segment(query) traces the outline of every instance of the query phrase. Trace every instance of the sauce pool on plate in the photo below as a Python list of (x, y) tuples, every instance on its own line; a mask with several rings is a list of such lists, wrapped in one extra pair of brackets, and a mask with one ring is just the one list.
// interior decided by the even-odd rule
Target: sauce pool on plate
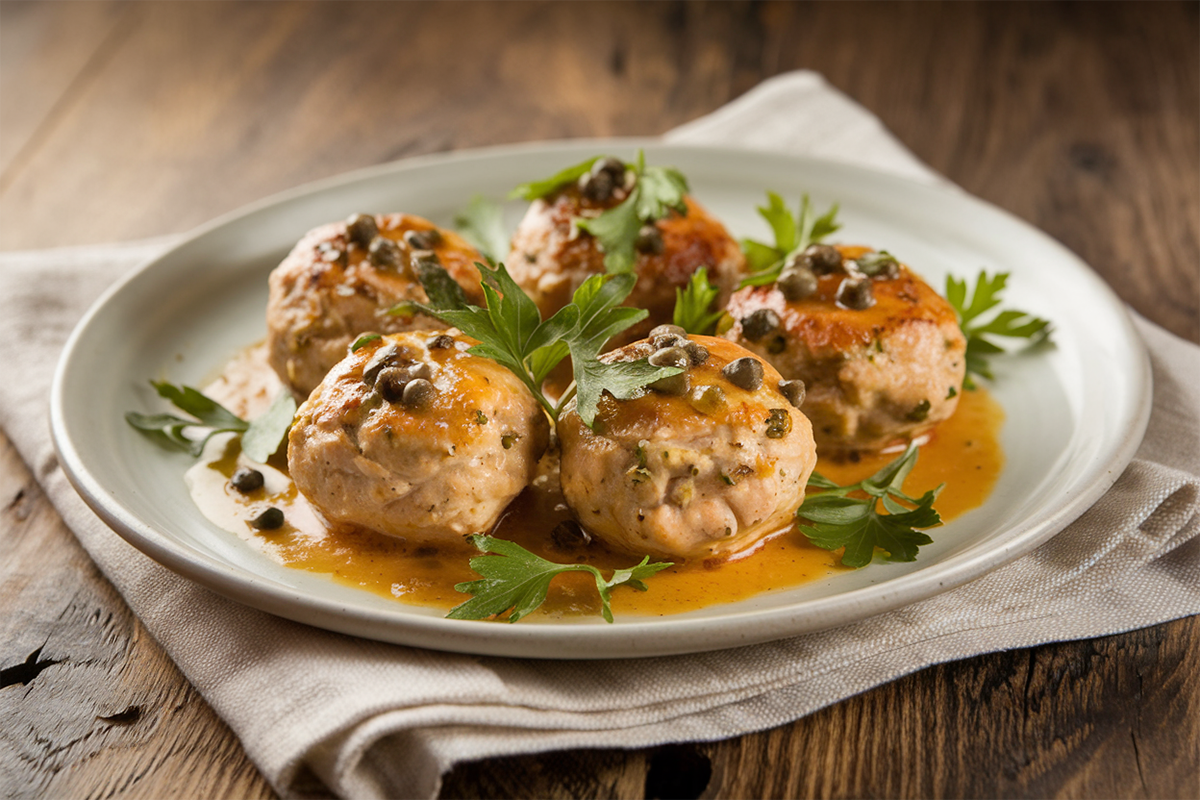
[[(212, 443), (202, 459), (186, 473), (193, 500), (208, 519), (282, 565), (329, 576), (334, 581), (406, 603), (449, 610), (470, 597), (453, 589), (455, 584), (478, 579), (467, 563), (480, 552), (464, 540), (435, 546), (411, 543), (363, 529), (335, 528), (327, 525), (296, 490), (281, 459), (253, 467), (264, 473), (264, 487), (244, 494), (230, 486), (229, 479), (238, 467), (247, 465), (235, 440), (230, 437)], [(646, 593), (623, 588), (612, 592), (613, 611), (618, 614), (668, 615), (741, 600), (766, 592), (786, 589), (847, 570), (839, 564), (840, 551), (826, 551), (812, 546), (795, 526), (768, 540), (751, 553), (731, 560), (696, 559), (678, 563), (654, 576)], [(963, 393), (954, 416), (940, 425), (929, 442), (921, 448), (919, 458), (903, 489), (913, 497), (945, 483), (935, 505), (945, 522), (983, 504), (992, 490), (1004, 464), (999, 438), (1004, 412), (984, 389)], [(550, 561), (588, 563), (604, 571), (634, 565), (640, 559), (607, 549), (598, 541), (585, 542), (558, 492), (545, 488), (555, 482), (541, 479), (513, 502), (490, 535), (514, 541)], [(278, 387), (260, 348), (250, 348), (233, 361), (206, 392), (242, 416), (253, 415), (266, 406)], [(591, 575), (569, 572), (555, 579), (546, 602), (534, 616), (549, 619), (598, 614), (601, 605)], [(816, 471), (840, 485), (856, 482), (878, 471), (896, 456), (887, 454), (837, 462), (819, 458)], [(285, 523), (275, 530), (257, 530), (249, 522), (271, 506), (283, 510)], [(941, 529), (927, 531), (936, 540)]]

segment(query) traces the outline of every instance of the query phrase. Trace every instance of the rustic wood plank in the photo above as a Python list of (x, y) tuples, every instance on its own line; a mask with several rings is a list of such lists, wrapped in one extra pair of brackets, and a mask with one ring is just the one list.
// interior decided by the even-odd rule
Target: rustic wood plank
[(64, 526), (5, 436), (0, 435), (0, 560), (0, 652), (0, 785), (5, 797), (105, 797), (274, 796), (269, 787), (247, 758), (236, 738), (182, 676)]

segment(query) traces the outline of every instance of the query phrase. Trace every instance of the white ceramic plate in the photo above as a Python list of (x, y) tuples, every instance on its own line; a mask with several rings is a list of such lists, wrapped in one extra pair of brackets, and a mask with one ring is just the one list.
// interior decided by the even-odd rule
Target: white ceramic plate
[[(417, 159), (370, 169), (286, 193), (213, 222), (109, 291), (87, 314), (70, 339), (56, 373), (52, 396), (52, 432), (63, 466), (83, 498), (120, 536), (174, 571), (245, 604), (316, 626), (391, 642), (480, 654), (562, 658), (634, 657), (699, 651), (777, 639), (851, 622), (916, 601), (964, 583), (1032, 549), (1074, 520), (1112, 484), (1142, 438), (1150, 407), (1149, 361), (1121, 303), (1084, 263), (1047, 236), (992, 206), (960, 193), (844, 165), (765, 153), (621, 140), (525, 145)], [(267, 274), (308, 228), (361, 211), (408, 211), (446, 225), (475, 193), (500, 199), (512, 187), (603, 151), (630, 159), (641, 146), (651, 163), (677, 165), (690, 179), (694, 195), (739, 236), (769, 237), (755, 210), (769, 187), (794, 202), (807, 191), (819, 207), (840, 202), (841, 241), (869, 243), (897, 254), (938, 288), (947, 272), (971, 278), (981, 269), (1012, 272), (1006, 301), (1054, 321), (1056, 350), (1000, 360), (992, 389), (1008, 415), (1002, 438), (1008, 463), (987, 504), (943, 526), (913, 564), (882, 564), (785, 591), (669, 617), (507, 625), (445, 620), (440, 611), (408, 606), (274, 563), (205, 520), (190, 499), (183, 477), (190, 458), (161, 451), (127, 426), (123, 413), (161, 407), (146, 383), (151, 376), (198, 386), (239, 348), (263, 338)], [(510, 221), (514, 226), (522, 205), (509, 204)]]

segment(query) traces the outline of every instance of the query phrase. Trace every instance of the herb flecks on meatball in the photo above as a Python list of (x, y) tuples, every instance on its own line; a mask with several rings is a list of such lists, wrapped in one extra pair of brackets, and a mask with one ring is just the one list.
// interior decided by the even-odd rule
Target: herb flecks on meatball
[(824, 254), (820, 269), (786, 266), (775, 283), (743, 288), (733, 295), (726, 310), (733, 325), (723, 333), (774, 366), (786, 378), (804, 381), (802, 408), (812, 423), (820, 453), (830, 456), (878, 450), (920, 438), (954, 413), (965, 369), (965, 342), (952, 307), (936, 291), (890, 255), (861, 247), (836, 247), (842, 266), (833, 269), (833, 259)]
[[(791, 526), (817, 456), (809, 421), (791, 401), (784, 380), (773, 368), (739, 346), (725, 340), (660, 330), (653, 339), (633, 343), (601, 357), (606, 360), (630, 361), (668, 351), (672, 363), (682, 363), (688, 348), (703, 348), (703, 357), (689, 359), (685, 386), (650, 387), (638, 397), (621, 401), (605, 394), (600, 403), (594, 429), (589, 429), (568, 405), (557, 426), (561, 446), (563, 494), (585, 529), (610, 545), (634, 553), (677, 559), (731, 556), (751, 550), (764, 539)], [(758, 369), (745, 365), (746, 358), (758, 364)]]
[(497, 363), (467, 353), (474, 341), (454, 332), (412, 332), (384, 336), (356, 350), (336, 365), (300, 408), (289, 437), (289, 469), (299, 491), (332, 523), (363, 527), (387, 534), (417, 540), (437, 541), (490, 530), (511, 500), (534, 478), (538, 460), (548, 444), (549, 426), (541, 406), (515, 376)]
[(385, 312), (399, 301), (427, 299), (415, 272), (423, 260), (434, 260), (446, 269), (475, 303), (483, 300), (474, 263), (483, 257), (456, 233), (440, 229), (421, 217), (404, 214), (354, 214), (345, 221), (325, 225), (308, 232), (270, 276), (267, 318), (270, 365), (293, 391), (303, 398), (318, 384), (332, 366), (345, 356), (347, 346), (361, 333), (445, 328), (444, 324), (424, 315), (390, 316)]

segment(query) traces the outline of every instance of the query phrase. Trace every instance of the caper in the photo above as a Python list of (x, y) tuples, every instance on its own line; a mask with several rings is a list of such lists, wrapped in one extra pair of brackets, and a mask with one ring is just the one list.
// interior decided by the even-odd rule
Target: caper
[(688, 373), (684, 371), (679, 373), (662, 378), (649, 384), (648, 388), (660, 393), (670, 395), (682, 395), (687, 392), (690, 384)]
[(625, 163), (615, 157), (607, 156), (594, 162), (590, 170), (591, 174), (607, 173), (613, 178), (615, 182), (619, 183), (623, 180), (626, 169)]
[(670, 347), (683, 347), (688, 341), (686, 336), (677, 335), (673, 333), (665, 333), (651, 337), (651, 343), (656, 350), (659, 350)]
[(514, 432), (508, 432), (502, 435), (501, 440), (502, 447), (506, 450), (511, 449), (514, 444), (519, 440), (520, 435)]
[(591, 536), (575, 520), (564, 520), (556, 525), (551, 532), (551, 538), (556, 548), (570, 550), (587, 546), (591, 541)]
[(445, 334), (437, 334), (428, 342), (427, 347), (429, 350), (448, 349), (454, 347), (455, 341), (452, 336)]
[(259, 530), (274, 530), (279, 528), (284, 524), (285, 518), (282, 510), (276, 507), (269, 507), (256, 517), (250, 520), (250, 525)]
[(727, 404), (725, 392), (718, 386), (714, 385), (698, 386), (689, 394), (689, 403), (695, 410), (708, 415), (716, 414), (725, 408)]
[(865, 277), (856, 278), (846, 277), (839, 286), (836, 295), (836, 300), (838, 304), (846, 308), (856, 310), (864, 310), (874, 305), (875, 301), (870, 279)]
[(401, 401), (404, 406), (414, 410), (424, 410), (430, 406), (437, 394), (437, 390), (428, 379), (418, 378), (408, 382), (404, 387)]
[(806, 248), (803, 254), (805, 258), (806, 264), (817, 275), (834, 273), (843, 270), (843, 261), (841, 253), (835, 248), (829, 245), (821, 244), (814, 244)]
[(648, 336), (652, 339), (659, 336), (670, 334), (686, 338), (688, 333), (683, 327), (672, 324), (663, 324), (655, 327), (649, 332)]
[(779, 382), (778, 387), (785, 398), (796, 408), (800, 408), (806, 395), (806, 387), (803, 381), (798, 379), (786, 379)]
[(243, 494), (248, 494), (264, 487), (264, 478), (263, 473), (255, 469), (244, 467), (239, 467), (233, 474), (230, 479), (230, 484), (234, 489)]
[(913, 422), (922, 422), (926, 420), (931, 409), (931, 402), (927, 399), (923, 399), (906, 415), (906, 419)]
[(776, 439), (785, 437), (792, 430), (792, 420), (789, 412), (785, 409), (771, 409), (768, 418), (765, 420), (767, 424), (766, 434), (768, 438)]
[(804, 266), (797, 265), (786, 269), (781, 273), (775, 285), (787, 301), (798, 301), (810, 296), (818, 290), (818, 282), (816, 276), (812, 270)]
[(688, 355), (692, 366), (697, 366), (706, 362), (709, 356), (709, 350), (698, 342), (688, 341), (681, 346)]
[(751, 341), (758, 341), (778, 330), (782, 324), (778, 315), (774, 310), (767, 308), (760, 308), (741, 320), (743, 337)]
[(375, 385), (380, 371), (398, 358), (400, 354), (399, 348), (393, 343), (389, 343), (377, 348), (363, 368), (363, 382), (369, 385)]
[(368, 246), (368, 259), (373, 266), (387, 268), (397, 268), (401, 262), (401, 253), (397, 244), (390, 239), (377, 234), (370, 242)]
[(686, 369), (691, 363), (691, 359), (689, 355), (682, 347), (675, 346), (671, 346), (658, 350), (649, 356), (648, 361), (651, 365), (659, 367), (667, 366), (670, 367), (678, 367)]
[(598, 203), (602, 203), (610, 199), (616, 184), (614, 176), (608, 172), (590, 172), (581, 177), (579, 181), (579, 187), (584, 197)]
[(654, 224), (645, 224), (639, 230), (635, 242), (635, 247), (638, 252), (643, 253), (657, 255), (664, 252), (665, 246), (661, 233)]
[(373, 216), (359, 213), (351, 216), (346, 222), (348, 239), (361, 247), (366, 248), (379, 233), (377, 222)]
[(856, 266), (860, 272), (871, 277), (883, 280), (890, 280), (899, 277), (899, 265), (896, 259), (885, 251), (866, 253), (855, 261)]
[(442, 242), (442, 237), (441, 232), (436, 228), (431, 228), (424, 230), (410, 230), (405, 233), (403, 237), (405, 242), (414, 250), (431, 250)]
[(764, 372), (762, 364), (758, 359), (751, 357), (742, 357), (731, 362), (722, 369), (722, 375), (736, 386), (748, 391), (757, 391), (762, 385)]
[(787, 347), (787, 339), (783, 336), (779, 335), (772, 338), (767, 345), (767, 352), (773, 355), (777, 355), (783, 352)]
[(404, 390), (410, 380), (407, 370), (402, 367), (394, 366), (387, 366), (378, 372), (374, 385), (379, 394), (389, 403), (395, 403), (401, 401)]
[(413, 250), (411, 254), (412, 263), (417, 270), (429, 266), (440, 266), (441, 262), (439, 257), (433, 250)]

